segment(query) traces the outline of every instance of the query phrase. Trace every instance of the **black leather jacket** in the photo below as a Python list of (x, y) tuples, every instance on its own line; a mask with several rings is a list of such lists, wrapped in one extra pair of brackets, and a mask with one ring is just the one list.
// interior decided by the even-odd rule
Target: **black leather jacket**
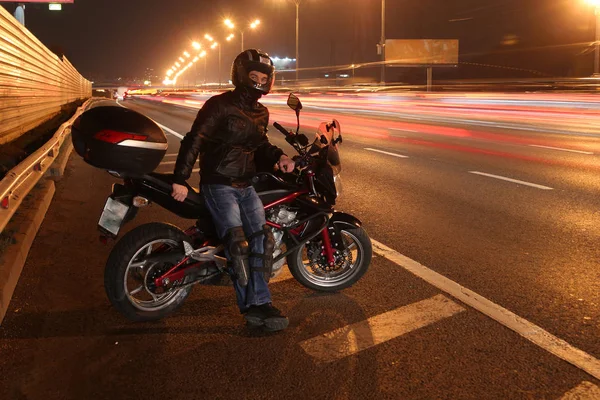
[(261, 104), (244, 89), (238, 89), (210, 97), (199, 111), (190, 131), (182, 140), (174, 171), (174, 183), (183, 184), (189, 178), (196, 160), (200, 156), (200, 166), (201, 184), (223, 184), (235, 186), (246, 186), (259, 169), (272, 168), (284, 152), (269, 142), (267, 135), (269, 115), (268, 109)]

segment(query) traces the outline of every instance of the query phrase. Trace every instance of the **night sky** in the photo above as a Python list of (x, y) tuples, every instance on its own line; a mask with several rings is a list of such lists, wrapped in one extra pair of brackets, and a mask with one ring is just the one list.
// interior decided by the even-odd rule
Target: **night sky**
[[(60, 49), (83, 75), (92, 79), (121, 76), (142, 76), (146, 68), (155, 68), (161, 77), (185, 48), (191, 49), (190, 43), (208, 32), (216, 37), (225, 35), (226, 30), (221, 22), (226, 15), (237, 23), (258, 18), (263, 22), (258, 31), (245, 33), (245, 47), (258, 47), (272, 55), (293, 57), (295, 52), (295, 5), (285, 0), (170, 0), (75, 0), (75, 4), (64, 5), (62, 12), (50, 12), (46, 4), (27, 5), (26, 25), (46, 46)], [(580, 55), (594, 38), (595, 21), (592, 9), (581, 0), (387, 0), (387, 38), (417, 39), (422, 38), (460, 39), (460, 62), (529, 69), (550, 75), (574, 75), (591, 72), (592, 55)], [(312, 67), (377, 61), (375, 45), (380, 37), (381, 0), (302, 0), (300, 8), (300, 51), (302, 67)], [(465, 64), (447, 73), (455, 77), (506, 76), (532, 76), (524, 71)], [(240, 45), (238, 37), (233, 44), (224, 42), (222, 57), (224, 70), (228, 68)], [(376, 69), (357, 71), (357, 76), (377, 73)], [(3, 6), (12, 13), (15, 7), (14, 3), (7, 3)], [(216, 72), (216, 52), (212, 66)]]

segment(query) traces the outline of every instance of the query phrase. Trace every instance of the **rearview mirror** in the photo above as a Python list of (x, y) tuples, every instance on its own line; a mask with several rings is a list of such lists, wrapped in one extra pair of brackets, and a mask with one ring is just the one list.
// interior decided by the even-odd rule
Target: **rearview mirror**
[(298, 111), (302, 109), (302, 105), (298, 97), (296, 96), (292, 93), (291, 92), (288, 98), (287, 105), (292, 109), (298, 112)]

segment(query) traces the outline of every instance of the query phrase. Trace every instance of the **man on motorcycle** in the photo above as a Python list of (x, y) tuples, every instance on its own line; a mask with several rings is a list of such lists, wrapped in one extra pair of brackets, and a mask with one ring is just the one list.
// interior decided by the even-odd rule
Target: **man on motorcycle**
[(274, 240), (272, 233), (266, 222), (263, 205), (249, 181), (262, 165), (273, 167), (276, 162), (284, 172), (292, 172), (295, 166), (293, 161), (279, 148), (270, 143), (267, 136), (269, 113), (267, 108), (258, 101), (262, 95), (269, 94), (275, 79), (274, 64), (267, 54), (255, 49), (250, 49), (239, 54), (233, 62), (231, 79), (236, 89), (211, 97), (200, 109), (190, 131), (182, 141), (174, 171), (173, 198), (183, 202), (187, 196), (187, 187), (183, 184), (190, 176), (196, 160), (200, 157), (201, 188), (207, 207), (211, 213), (219, 235), (223, 242), (233, 277), (238, 306), (248, 324), (274, 331), (285, 329), (290, 321), (272, 306), (268, 282), (272, 272)]

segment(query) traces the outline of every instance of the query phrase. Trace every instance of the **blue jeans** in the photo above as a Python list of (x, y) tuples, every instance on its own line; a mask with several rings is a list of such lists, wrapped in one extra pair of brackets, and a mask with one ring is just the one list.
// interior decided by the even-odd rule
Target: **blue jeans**
[[(235, 188), (227, 185), (211, 184), (202, 184), (201, 189), (207, 206), (213, 218), (219, 236), (222, 240), (230, 228), (242, 226), (247, 237), (261, 230), (266, 223), (263, 205), (255, 190), (252, 186), (245, 188)], [(262, 268), (262, 259), (250, 257), (250, 264), (251, 271), (247, 287), (241, 287), (235, 278), (233, 280), (238, 306), (241, 312), (245, 311), (252, 305), (259, 305), (271, 302), (271, 295), (266, 281), (262, 272), (252, 271), (253, 267)], [(258, 235), (249, 242), (250, 253), (262, 254), (264, 235)], [(226, 248), (226, 257), (230, 257)]]

